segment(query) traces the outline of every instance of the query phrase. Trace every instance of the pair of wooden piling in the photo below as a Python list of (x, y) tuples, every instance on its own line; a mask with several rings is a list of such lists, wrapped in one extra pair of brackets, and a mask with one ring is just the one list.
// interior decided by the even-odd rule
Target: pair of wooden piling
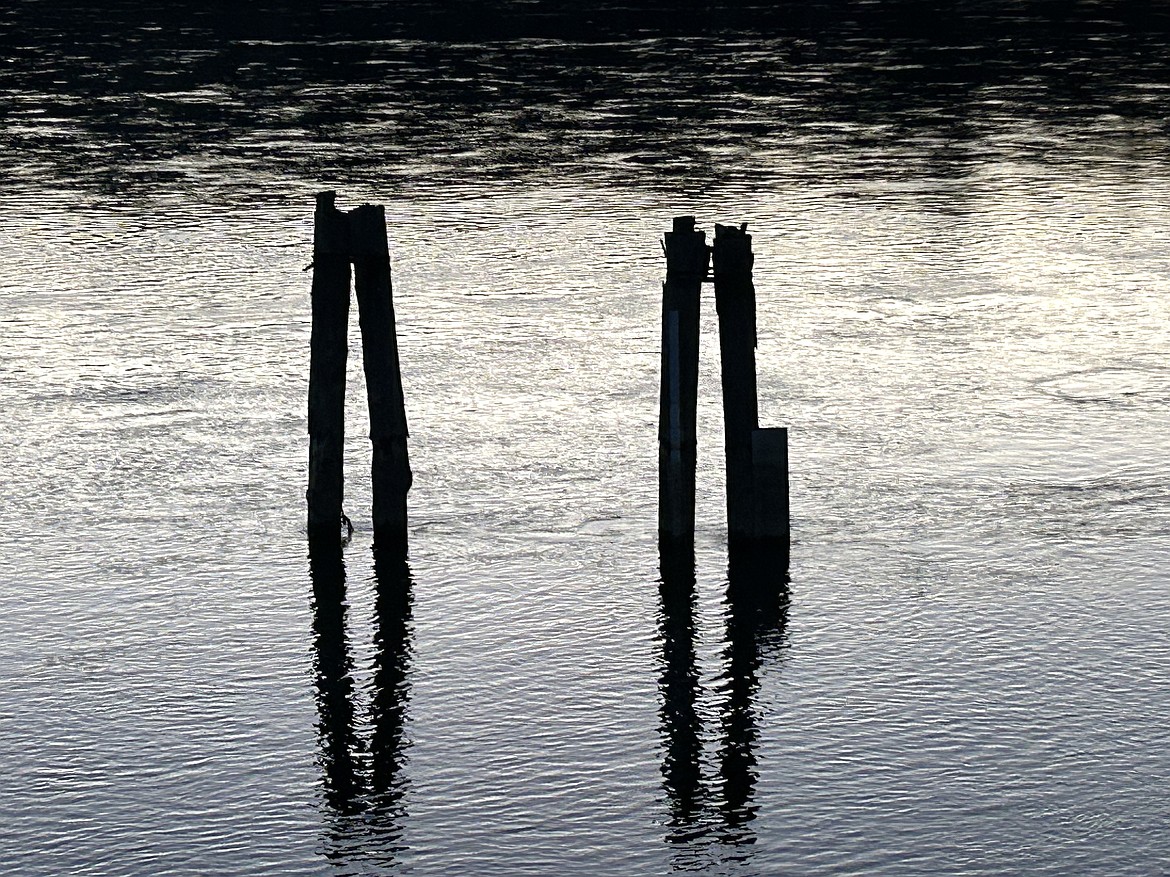
[(344, 213), (335, 208), (335, 192), (321, 192), (316, 200), (312, 289), (311, 293), (312, 323), (308, 413), (310, 443), (307, 499), (309, 537), (335, 538), (340, 534), (343, 494), (344, 403), (351, 264), (358, 307), (369, 410), (371, 447), (374, 538), (382, 545), (406, 545), (407, 493), (413, 481), (407, 451), (408, 433), (398, 353), (384, 207), (366, 204)]
[[(659, 533), (664, 544), (693, 544), (695, 511), (696, 430), (701, 286), (712, 263), (720, 340), (727, 468), (728, 548), (771, 552), (787, 563), (789, 535), (787, 429), (759, 429), (754, 354), (756, 343), (755, 292), (752, 280), (753, 254), (746, 226), (716, 226), (714, 246), (709, 249), (692, 216), (676, 217), (664, 243), (668, 267), (663, 296)], [(308, 428), (311, 441), (307, 498), (309, 536), (331, 538), (339, 534), (343, 495), (344, 400), (351, 264), (358, 306), (370, 416), (374, 537), (383, 545), (406, 545), (406, 497), (413, 481), (407, 451), (408, 433), (399, 363), (384, 208), (366, 204), (344, 214), (335, 207), (335, 192), (318, 193), (315, 215)]]
[[(708, 249), (704, 232), (696, 230), (694, 216), (675, 217), (672, 230), (665, 235), (667, 274), (663, 289), (659, 526), (660, 541), (669, 546), (693, 545), (695, 513), (696, 429), (701, 285), (710, 278), (714, 285), (719, 327), (725, 433), (727, 510), (729, 550), (734, 553), (764, 553), (787, 565), (789, 539), (787, 428), (759, 428), (755, 360), (756, 336), (755, 292), (752, 276), (754, 257), (746, 226), (716, 226), (714, 245)], [(708, 264), (714, 271), (708, 279)]]

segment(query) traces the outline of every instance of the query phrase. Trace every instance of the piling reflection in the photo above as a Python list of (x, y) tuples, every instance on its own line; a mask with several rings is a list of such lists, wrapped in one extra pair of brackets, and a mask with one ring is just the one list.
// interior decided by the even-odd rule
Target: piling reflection
[(313, 595), (314, 675), (318, 713), (318, 737), (323, 778), (323, 798), (329, 818), (325, 855), (334, 860), (364, 860), (363, 868), (393, 865), (402, 848), (407, 738), (406, 732), (413, 633), (412, 618), (413, 585), (412, 574), (401, 550), (374, 550), (373, 562), (375, 591), (374, 645), (367, 739), (358, 729), (365, 724), (357, 706), (354, 666), (347, 631), (346, 569), (341, 544), (337, 539), (310, 540), (309, 564)]
[[(783, 642), (789, 601), (787, 567), (765, 554), (737, 554), (729, 566), (725, 609), (726, 635), (717, 690), (718, 714), (717, 740), (713, 763), (704, 759), (701, 703), (703, 696), (696, 656), (696, 576), (693, 550), (673, 551), (661, 546), (659, 632), (663, 648), (660, 680), (660, 724), (663, 741), (662, 776), (669, 815), (665, 840), (677, 849), (703, 850), (699, 857), (743, 859), (756, 839), (751, 825), (759, 810), (755, 795), (759, 774), (760, 709), (757, 702), (762, 668), (774, 659)], [(697, 860), (694, 855), (679, 855), (674, 870), (694, 870), (714, 863)]]
[(726, 639), (722, 685), (724, 697), (720, 721), (720, 746), (718, 757), (721, 790), (719, 804), (730, 839), (736, 842), (749, 842), (755, 839), (749, 825), (758, 812), (754, 794), (758, 776), (757, 748), (760, 734), (756, 697), (759, 689), (758, 673), (762, 665), (781, 645), (787, 620), (788, 598), (788, 578), (785, 565), (773, 563), (767, 555), (753, 556), (733, 556), (729, 565), (726, 613)]
[(663, 649), (662, 673), (659, 681), (661, 697), (660, 718), (664, 744), (662, 771), (670, 815), (668, 841), (678, 842), (689, 838), (700, 817), (703, 803), (701, 725), (695, 704), (700, 689), (694, 642), (695, 571), (693, 550), (662, 551), (660, 591), (661, 607), (659, 626)]
[(372, 769), (371, 783), (376, 805), (381, 811), (398, 812), (404, 791), (405, 779), (402, 772), (406, 759), (405, 725), (409, 696), (409, 675), (412, 653), (412, 619), (413, 585), (410, 567), (399, 551), (380, 550), (374, 546), (374, 569), (376, 584), (375, 652), (371, 709), (372, 736), (371, 743)]
[(318, 736), (324, 779), (325, 800), (333, 811), (340, 814), (351, 814), (361, 810), (361, 783), (357, 766), (359, 739), (356, 733), (353, 682), (353, 665), (346, 633), (346, 575), (341, 542), (337, 539), (313, 539), (310, 543), (309, 561), (313, 592), (314, 676), (318, 714)]

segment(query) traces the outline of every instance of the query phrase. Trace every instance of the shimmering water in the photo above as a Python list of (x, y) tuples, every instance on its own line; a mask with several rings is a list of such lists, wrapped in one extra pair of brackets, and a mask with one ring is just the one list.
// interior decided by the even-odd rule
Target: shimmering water
[[(1170, 46), (1162, 13), (1138, 3), (912, 5), (895, 14), (831, 3), (718, 13), (599, 7), (595, 14), (501, 3), (495, 13), (372, 3), (301, 12), (284, 5), (145, 13), (133, 5), (19, 1), (0, 14), (0, 176), (2, 478), (0, 596), (0, 863), (13, 875), (380, 874), (1155, 874), (1169, 870), (1170, 586), (1170, 169), (1165, 150)], [(661, 591), (655, 538), (661, 234), (684, 211), (701, 223), (748, 221), (755, 237), (761, 422), (790, 427), (794, 542), (788, 599), (764, 608), (728, 601), (714, 302), (703, 301), (697, 551), (693, 594)], [(408, 567), (373, 561), (369, 519), (368, 450), (356, 319), (351, 331), (346, 510), (359, 529), (341, 558), (308, 559), (303, 522), (312, 194), (322, 188), (387, 205), (414, 474)]]

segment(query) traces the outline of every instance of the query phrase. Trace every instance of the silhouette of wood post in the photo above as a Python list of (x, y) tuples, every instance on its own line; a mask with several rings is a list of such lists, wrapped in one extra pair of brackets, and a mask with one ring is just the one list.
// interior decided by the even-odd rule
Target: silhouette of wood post
[(307, 494), (308, 528), (311, 537), (340, 533), (343, 491), (344, 400), (350, 284), (350, 264), (347, 219), (335, 207), (335, 192), (322, 192), (317, 195), (314, 222), (314, 246), (311, 300), (312, 319), (308, 408), (309, 466)]
[(408, 433), (399, 361), (392, 293), (390, 262), (384, 207), (376, 205), (363, 205), (350, 212), (351, 241), (368, 398), (372, 447), (372, 483), (374, 539), (382, 544), (405, 547), (407, 536), (407, 495), (413, 480), (407, 449)]
[(788, 451), (788, 432), (786, 427), (757, 428), (751, 433), (752, 453), (752, 493), (753, 541), (754, 545), (770, 554), (787, 560), (790, 538)]
[(713, 271), (720, 344), (725, 433), (727, 513), (729, 547), (750, 544), (754, 537), (753, 514), (752, 434), (758, 427), (757, 392), (754, 353), (756, 342), (755, 294), (752, 276), (754, 257), (745, 224), (738, 227), (716, 225), (713, 249)]
[(695, 508), (696, 418), (698, 376), (700, 290), (707, 271), (709, 255), (704, 232), (694, 230), (694, 216), (674, 217), (671, 232), (666, 233), (664, 246), (667, 263), (667, 275), (663, 287), (663, 300), (659, 450), (659, 537), (662, 544), (693, 545)]

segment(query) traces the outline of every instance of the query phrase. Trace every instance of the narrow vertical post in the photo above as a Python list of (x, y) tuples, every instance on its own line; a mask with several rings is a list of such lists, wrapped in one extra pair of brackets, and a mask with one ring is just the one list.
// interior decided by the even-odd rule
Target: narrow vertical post
[(674, 217), (671, 232), (666, 233), (664, 246), (667, 263), (667, 275), (663, 287), (663, 299), (659, 449), (659, 534), (661, 542), (684, 548), (692, 547), (694, 535), (696, 446), (696, 414), (698, 378), (700, 289), (707, 272), (709, 255), (704, 232), (694, 230), (694, 216)]
[(384, 208), (377, 205), (364, 205), (351, 211), (351, 241), (368, 398), (372, 447), (372, 485), (375, 540), (383, 547), (394, 546), (405, 548), (407, 535), (407, 495), (413, 480), (407, 452), (408, 433), (399, 361), (392, 295), (391, 272)]
[(311, 537), (331, 534), (339, 538), (343, 491), (344, 402), (350, 279), (347, 218), (335, 208), (335, 192), (322, 192), (317, 195), (314, 219), (314, 247), (311, 298), (312, 321), (308, 404), (309, 466), (307, 493), (308, 529)]
[(757, 392), (754, 351), (756, 344), (755, 294), (752, 276), (754, 258), (746, 223), (739, 227), (716, 225), (713, 252), (713, 270), (720, 343), (725, 434), (727, 510), (729, 547), (752, 542), (753, 537), (752, 508), (752, 432), (758, 428)]

